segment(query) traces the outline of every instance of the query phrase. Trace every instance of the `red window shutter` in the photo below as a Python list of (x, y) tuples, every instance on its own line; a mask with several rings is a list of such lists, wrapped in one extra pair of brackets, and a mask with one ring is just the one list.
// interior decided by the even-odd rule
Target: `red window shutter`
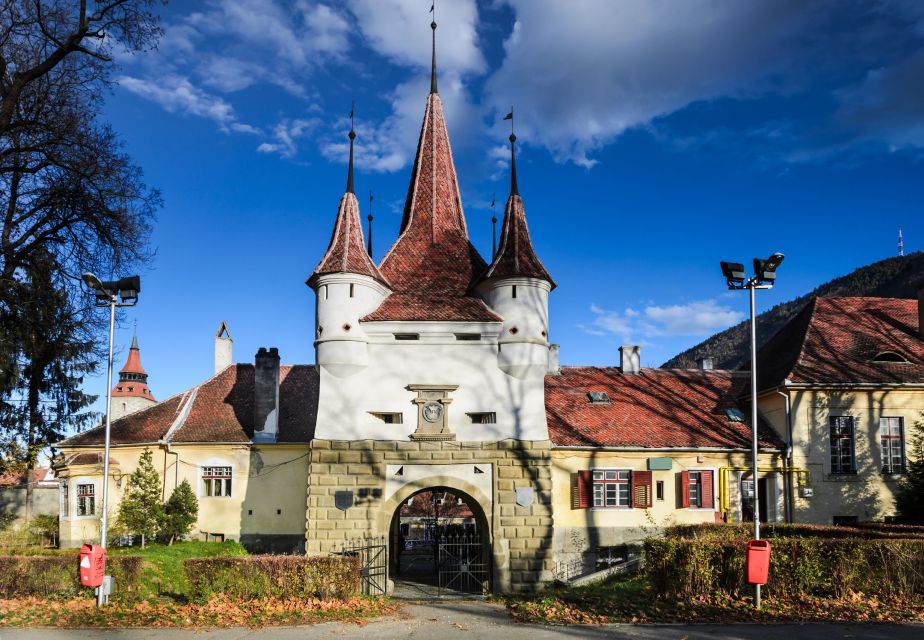
[(652, 504), (652, 471), (632, 471), (632, 482), (633, 508), (649, 508)]
[(593, 475), (589, 469), (584, 471), (578, 471), (576, 480), (577, 484), (577, 509), (589, 509), (591, 505), (591, 497), (593, 493)]
[(688, 471), (683, 471), (679, 473), (680, 483), (680, 504), (681, 508), (690, 508), (690, 480)]
[(701, 481), (700, 502), (700, 507), (712, 509), (714, 506), (713, 479), (713, 471), (701, 471), (700, 474)]

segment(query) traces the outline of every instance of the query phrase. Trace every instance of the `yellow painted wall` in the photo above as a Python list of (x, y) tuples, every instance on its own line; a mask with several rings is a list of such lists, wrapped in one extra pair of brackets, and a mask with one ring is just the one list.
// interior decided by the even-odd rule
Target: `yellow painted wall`
[[(821, 389), (817, 390), (790, 390), (792, 403), (794, 465), (811, 470), (811, 485), (814, 495), (806, 499), (797, 494), (795, 501), (795, 517), (797, 522), (832, 524), (834, 516), (856, 516), (861, 520), (880, 520), (895, 513), (894, 496), (898, 476), (881, 474), (881, 448), (879, 436), (879, 417), (903, 417), (906, 448), (914, 423), (919, 420), (924, 409), (924, 391), (907, 389), (873, 390), (854, 389), (850, 390)], [(829, 416), (852, 415), (855, 419), (855, 475), (831, 475)]]
[[(172, 445), (172, 451), (179, 454), (180, 463), (177, 468), (176, 457), (163, 447), (152, 446), (153, 462), (163, 481), (163, 500), (169, 498), (176, 484), (188, 480), (199, 500), (199, 517), (190, 535), (204, 539), (217, 535), (236, 540), (258, 534), (304, 536), (306, 510), (308, 445), (273, 444), (251, 445), (190, 445)], [(99, 515), (102, 503), (102, 464), (67, 468), (58, 471), (59, 478), (69, 481), (69, 516), (60, 518), (62, 547), (75, 547), (86, 542), (97, 542), (99, 534)], [(127, 486), (127, 478), (136, 468), (145, 446), (112, 447), (110, 457), (113, 462), (109, 483), (110, 523), (115, 521), (119, 502)], [(230, 497), (209, 497), (204, 495), (201, 471), (203, 466), (232, 466), (232, 493)], [(97, 483), (97, 515), (93, 517), (76, 517), (76, 485), (82, 478)], [(66, 449), (65, 456), (83, 451), (97, 453), (99, 448)]]

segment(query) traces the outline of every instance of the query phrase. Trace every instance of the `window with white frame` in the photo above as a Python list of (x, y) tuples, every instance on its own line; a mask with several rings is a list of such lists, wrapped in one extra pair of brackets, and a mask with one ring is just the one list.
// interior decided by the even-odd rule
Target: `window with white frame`
[(203, 468), (202, 478), (203, 486), (203, 496), (208, 497), (230, 497), (232, 493), (232, 468), (229, 466), (208, 466)]
[(95, 484), (91, 483), (80, 483), (76, 485), (77, 503), (77, 516), (93, 516), (96, 514), (95, 491)]
[(630, 471), (626, 470), (594, 469), (592, 478), (593, 492), (593, 507), (631, 507)]
[(904, 471), (903, 419), (898, 417), (882, 417), (879, 422), (880, 430), (882, 469), (883, 474), (898, 474)]
[(850, 416), (831, 416), (829, 422), (830, 432), (831, 474), (850, 474), (855, 472), (854, 459), (854, 418)]
[(702, 488), (702, 473), (698, 471), (691, 471), (689, 474), (689, 502), (691, 506), (701, 506)]

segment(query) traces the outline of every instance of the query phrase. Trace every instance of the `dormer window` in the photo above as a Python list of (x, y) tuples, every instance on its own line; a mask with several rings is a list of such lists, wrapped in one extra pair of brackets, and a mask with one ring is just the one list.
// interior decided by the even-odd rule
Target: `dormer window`
[(743, 412), (738, 408), (735, 407), (731, 408), (726, 408), (724, 411), (726, 416), (729, 421), (741, 423), (745, 422), (745, 416)]
[(907, 359), (899, 353), (892, 351), (884, 351), (877, 354), (872, 360), (873, 363), (909, 363)]
[(599, 391), (589, 392), (588, 395), (591, 404), (610, 404), (610, 399), (607, 392)]

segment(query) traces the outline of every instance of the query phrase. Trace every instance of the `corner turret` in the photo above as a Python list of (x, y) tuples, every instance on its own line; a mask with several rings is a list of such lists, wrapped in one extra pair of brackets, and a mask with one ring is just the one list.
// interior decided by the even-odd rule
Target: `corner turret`
[(307, 282), (316, 293), (316, 311), (315, 344), (317, 365), (337, 377), (348, 377), (368, 366), (368, 338), (360, 325), (360, 318), (377, 308), (391, 290), (369, 255), (364, 242), (358, 202), (354, 192), (353, 175), (353, 145), (356, 134), (351, 125), (349, 165), (346, 191), (341, 199), (332, 238), (326, 253)]
[[(548, 297), (555, 284), (539, 259), (532, 245), (517, 181), (515, 149), (516, 135), (511, 131), (511, 187), (505, 210), (499, 248), (491, 264), (479, 280), (476, 289), (491, 309), (503, 317), (503, 328), (499, 338), (498, 365), (504, 372), (522, 379), (532, 371), (549, 369), (549, 348)], [(505, 119), (514, 119), (512, 110)]]

